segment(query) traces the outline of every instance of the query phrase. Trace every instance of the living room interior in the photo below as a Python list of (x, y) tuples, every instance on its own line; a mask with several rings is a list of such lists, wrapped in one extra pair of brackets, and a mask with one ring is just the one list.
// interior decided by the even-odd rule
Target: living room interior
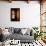
[[(0, 46), (46, 46), (46, 17), (45, 19), (46, 15), (46, 1), (44, 0), (38, 1), (40, 0), (34, 0), (36, 1), (32, 0), (27, 0), (23, 1), (25, 0), (21, 1), (23, 0), (19, 1), (7, 0), (8, 1), (4, 0), (1, 0), (3, 1), (0, 0), (0, 42)], [(18, 43), (18, 41), (19, 41), (19, 42)]]

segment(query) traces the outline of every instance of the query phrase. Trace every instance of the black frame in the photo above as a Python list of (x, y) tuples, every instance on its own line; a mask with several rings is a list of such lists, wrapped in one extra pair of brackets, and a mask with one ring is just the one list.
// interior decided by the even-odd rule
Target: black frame
[[(11, 21), (20, 21), (20, 8), (11, 8)], [(16, 18), (12, 18), (12, 13), (13, 15), (12, 11), (14, 11), (15, 15), (14, 13), (15, 17)]]

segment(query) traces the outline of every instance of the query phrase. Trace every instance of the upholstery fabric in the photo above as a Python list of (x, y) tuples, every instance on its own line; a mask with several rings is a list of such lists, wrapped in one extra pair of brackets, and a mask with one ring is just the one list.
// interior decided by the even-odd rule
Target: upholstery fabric
[(20, 28), (14, 28), (14, 33), (18, 33), (22, 30)]
[(14, 34), (14, 27), (9, 27), (8, 32), (11, 32), (9, 33)]

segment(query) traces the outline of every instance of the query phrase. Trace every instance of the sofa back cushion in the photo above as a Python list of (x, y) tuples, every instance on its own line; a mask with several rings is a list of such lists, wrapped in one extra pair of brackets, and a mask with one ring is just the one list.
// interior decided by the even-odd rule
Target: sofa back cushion
[(21, 29), (22, 28), (14, 28), (14, 33), (20, 33)]
[(27, 28), (22, 28), (21, 31), (22, 34), (25, 35), (27, 31)]
[(22, 36), (23, 35), (27, 35), (32, 36), (32, 30), (29, 28), (22, 28), (21, 31)]
[(14, 27), (9, 27), (8, 32), (11, 32), (9, 33), (14, 34)]

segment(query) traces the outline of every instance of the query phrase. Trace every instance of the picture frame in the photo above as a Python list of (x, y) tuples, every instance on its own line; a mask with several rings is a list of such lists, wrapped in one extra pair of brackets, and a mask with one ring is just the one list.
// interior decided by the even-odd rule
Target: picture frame
[(20, 8), (11, 8), (11, 21), (20, 21)]

